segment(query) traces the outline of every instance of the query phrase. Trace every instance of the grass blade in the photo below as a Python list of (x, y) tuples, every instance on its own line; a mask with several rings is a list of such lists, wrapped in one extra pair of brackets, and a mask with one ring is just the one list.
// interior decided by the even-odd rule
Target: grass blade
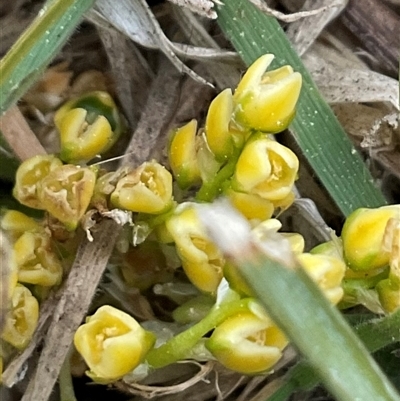
[(285, 34), (275, 19), (263, 14), (247, 0), (230, 0), (217, 7), (219, 25), (246, 63), (250, 64), (261, 55), (267, 53), (272, 53), (276, 56), (273, 67), (289, 64), (303, 75), (303, 89), (297, 108), (297, 114), (291, 126), (292, 133), (310, 164), (327, 190), (342, 212), (346, 216), (359, 207), (373, 207), (380, 206), (386, 203), (382, 194), (374, 185), (372, 177), (327, 103), (323, 99), (303, 63), (291, 46)]
[(4, 113), (11, 105), (15, 103), (34, 82), (51, 60), (58, 52), (81, 20), (84, 13), (94, 4), (95, 0), (48, 0), (32, 23), (27, 29), (19, 38), (9, 51), (0, 61), (0, 115)]

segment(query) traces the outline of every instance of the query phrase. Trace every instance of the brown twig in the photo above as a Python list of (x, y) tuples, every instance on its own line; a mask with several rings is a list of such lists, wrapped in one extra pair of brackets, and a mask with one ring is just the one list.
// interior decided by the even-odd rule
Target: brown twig
[(400, 49), (398, 44), (398, 40), (400, 36), (400, 20), (396, 13), (379, 0), (350, 0), (348, 5), (345, 9), (341, 16), (341, 20), (346, 27), (360, 40), (365, 48), (377, 61), (380, 67), (384, 68), (387, 73), (394, 77), (398, 76)]
[[(63, 287), (61, 296), (53, 315), (36, 371), (32, 376), (28, 388), (21, 401), (47, 401), (55, 384), (76, 330), (86, 314), (106, 266), (121, 228), (113, 220), (103, 220), (97, 227), (93, 243), (86, 240), (81, 244), (70, 273)], [(136, 166), (146, 160), (150, 152), (166, 125), (172, 117), (178, 99), (179, 77), (170, 63), (161, 63), (160, 71), (153, 83), (149, 98), (140, 121), (126, 153), (127, 157), (123, 159), (123, 164)]]
[(22, 161), (34, 156), (42, 154), (46, 154), (46, 151), (30, 128), (24, 117), (17, 106), (13, 106), (5, 113), (0, 118), (0, 130), (15, 155)]

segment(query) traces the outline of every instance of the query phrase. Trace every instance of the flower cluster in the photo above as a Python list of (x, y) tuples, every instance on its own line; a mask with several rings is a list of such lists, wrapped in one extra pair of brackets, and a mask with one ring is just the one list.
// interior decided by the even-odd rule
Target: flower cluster
[(342, 283), (342, 287), (344, 291), (344, 296), (341, 306), (346, 307), (362, 304), (371, 310), (378, 313), (387, 312), (392, 312), (400, 307), (400, 205), (391, 205), (373, 209), (360, 208), (356, 210), (347, 218), (342, 231), (341, 238), (320, 245), (313, 250), (314, 254), (329, 256), (343, 261), (346, 265), (345, 277)]
[[(224, 195), (249, 220), (255, 241), (260, 243), (278, 232), (282, 225), (276, 217), (294, 201), (293, 187), (300, 167), (296, 155), (272, 136), (284, 130), (293, 118), (301, 87), (301, 75), (288, 66), (265, 72), (274, 58), (265, 54), (250, 67), (234, 91), (227, 89), (220, 93), (210, 105), (203, 128), (194, 120), (172, 132), (168, 148), (169, 165), (165, 166), (152, 159), (137, 167), (126, 166), (111, 172), (83, 164), (109, 149), (123, 129), (122, 120), (111, 97), (103, 92), (93, 92), (67, 102), (55, 113), (55, 124), (62, 138), (60, 155), (37, 156), (22, 163), (17, 173), (14, 195), (23, 205), (44, 211), (45, 217), (41, 223), (16, 211), (6, 211), (1, 220), (1, 228), (7, 232), (13, 243), (12, 268), (13, 275), (9, 315), (2, 339), (19, 349), (25, 347), (35, 328), (38, 312), (38, 301), (33, 295), (43, 294), (43, 289), (60, 283), (79, 227), (88, 230), (87, 223), (96, 213), (101, 216), (124, 214), (129, 217), (112, 256), (104, 289), (121, 305), (125, 312), (103, 303), (77, 330), (74, 340), (75, 347), (88, 367), (87, 374), (96, 382), (107, 383), (135, 376), (136, 369), (158, 368), (186, 358), (216, 359), (225, 367), (244, 374), (262, 374), (271, 370), (279, 360), (289, 341), (254, 298), (254, 294), (235, 266), (228, 262), (207, 234), (198, 217), (196, 204)], [(399, 205), (370, 210), (357, 210), (347, 220), (340, 238), (305, 252), (305, 239), (298, 233), (278, 233), (286, 238), (295, 257), (333, 305), (345, 306), (363, 303), (362, 294), (373, 290), (380, 308), (389, 312), (400, 306), (400, 217)], [(166, 340), (164, 325), (158, 321), (140, 323), (130, 315), (136, 311), (131, 297), (143, 300), (145, 296), (151, 300), (169, 298), (168, 306), (162, 310), (179, 328)], [(145, 312), (137, 318), (150, 315), (147, 298)]]

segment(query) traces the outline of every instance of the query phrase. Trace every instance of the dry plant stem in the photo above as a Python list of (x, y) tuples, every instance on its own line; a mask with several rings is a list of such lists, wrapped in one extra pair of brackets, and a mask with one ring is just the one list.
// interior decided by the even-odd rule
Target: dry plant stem
[(148, 107), (143, 112), (141, 118), (135, 132), (133, 139), (126, 150), (125, 157), (122, 162), (123, 165), (138, 165), (149, 159), (151, 152), (157, 145), (160, 139), (160, 134), (165, 133), (165, 129), (169, 126), (177, 107), (179, 99), (179, 88), (181, 80), (181, 75), (172, 64), (164, 56), (160, 62), (159, 73), (153, 83), (150, 92), (147, 103)]
[[(85, 240), (80, 246), (70, 273), (63, 286), (60, 300), (55, 308), (45, 340), (44, 347), (35, 373), (30, 380), (28, 388), (21, 401), (34, 401), (41, 400), (46, 401), (49, 397), (59, 375), (60, 370), (70, 347), (74, 333), (86, 314), (94, 294), (102, 276), (121, 228), (113, 220), (103, 220), (96, 228), (93, 242)], [(166, 76), (170, 71), (168, 65), (161, 64), (160, 72), (152, 85), (151, 93), (137, 129), (126, 152), (133, 151), (122, 163), (137, 165), (146, 160), (166, 123), (163, 119), (171, 118), (178, 95), (176, 94), (180, 76)], [(163, 94), (161, 101), (157, 93)], [(160, 110), (156, 112), (158, 105)]]
[(45, 150), (35, 135), (30, 128), (24, 117), (17, 106), (13, 106), (2, 116), (0, 118), (0, 130), (15, 155), (22, 161), (39, 154), (46, 154)]
[(68, 277), (63, 286), (64, 291), (53, 313), (52, 319), (45, 340), (43, 349), (39, 359), (37, 368), (30, 381), (28, 388), (23, 397), (22, 401), (48, 400), (59, 375), (62, 366), (71, 344), (74, 333), (88, 310), (95, 291), (105, 269), (120, 229), (113, 220), (103, 220), (97, 227), (93, 242), (89, 242), (86, 238), (79, 247), (74, 264)]
[(192, 362), (200, 368), (199, 372), (185, 382), (176, 385), (166, 386), (153, 386), (145, 385), (137, 383), (132, 384), (128, 384), (122, 381), (117, 382), (115, 385), (118, 388), (130, 394), (135, 394), (141, 396), (145, 398), (152, 398), (158, 396), (162, 396), (170, 394), (176, 394), (188, 388), (205, 379), (209, 373), (213, 371), (214, 365), (214, 361), (209, 361), (203, 365), (196, 362)]
[[(341, 0), (340, 2), (336, 0), (337, 5), (333, 7), (333, 6), (316, 15), (312, 16), (296, 21), (289, 25), (286, 33), (296, 51), (301, 55), (306, 52), (322, 31), (324, 28), (332, 19), (339, 12), (346, 6), (348, 0)], [(305, 11), (311, 8), (320, 7), (331, 5), (331, 0), (307, 0), (302, 8)]]
[(400, 20), (396, 13), (383, 4), (381, 0), (366, 0), (360, 1), (354, 0), (350, 0), (348, 5), (342, 15), (341, 20), (346, 27), (362, 42), (366, 49), (377, 61), (379, 66), (385, 69), (391, 76), (396, 77), (398, 76), (400, 49), (398, 44), (398, 40), (400, 36)]

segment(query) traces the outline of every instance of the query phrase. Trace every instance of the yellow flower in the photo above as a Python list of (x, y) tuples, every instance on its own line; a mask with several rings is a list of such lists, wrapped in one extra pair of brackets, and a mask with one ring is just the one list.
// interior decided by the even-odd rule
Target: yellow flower
[(126, 313), (119, 310), (111, 306), (106, 305), (99, 308), (94, 315), (88, 317), (86, 323), (80, 326), (76, 332), (74, 338), (75, 347), (84, 359), (90, 370), (86, 373), (95, 381), (106, 383), (117, 380), (137, 367), (142, 361), (147, 353), (153, 346), (155, 341), (155, 337), (152, 333), (145, 331), (135, 319)]
[(343, 290), (341, 286), (341, 282), (344, 277), (346, 266), (344, 262), (340, 258), (322, 254), (316, 254), (305, 253), (298, 255), (298, 259), (305, 270), (316, 283), (330, 301), (331, 303), (336, 304), (340, 301), (343, 296)]
[(347, 218), (342, 231), (342, 236), (344, 254), (346, 261), (351, 269), (357, 271), (374, 270), (389, 265), (390, 253), (389, 249), (384, 249), (384, 239), (388, 221), (392, 218), (400, 217), (400, 205), (391, 205), (373, 209), (360, 208), (355, 211)]
[(266, 54), (254, 62), (247, 71), (240, 82), (235, 92), (234, 97), (235, 106), (234, 111), (234, 118), (240, 125), (265, 132), (276, 133), (284, 130), (290, 123), (294, 115), (296, 104), (300, 94), (302, 80), (301, 76), (298, 72), (294, 72), (290, 66), (284, 66), (273, 71), (265, 72), (275, 56), (270, 54)]
[(14, 197), (22, 204), (32, 208), (44, 210), (45, 208), (38, 197), (38, 185), (42, 179), (49, 175), (54, 170), (62, 165), (61, 160), (52, 155), (38, 155), (24, 161), (19, 167), (16, 174), (15, 186), (13, 192)]
[(11, 302), (11, 309), (7, 314), (4, 329), (1, 338), (20, 350), (24, 349), (28, 344), (36, 328), (39, 314), (39, 306), (36, 299), (27, 288), (20, 284), (18, 284), (14, 290)]
[(73, 165), (64, 165), (57, 168), (50, 173), (39, 182), (38, 195), (43, 208), (65, 225), (68, 230), (75, 230), (80, 220), (88, 208), (93, 193), (96, 180), (96, 173), (90, 168), (84, 168)]
[(239, 192), (229, 189), (226, 193), (232, 203), (247, 219), (252, 220), (254, 219), (263, 221), (270, 218), (274, 211), (274, 206), (272, 202), (259, 196), (260, 195), (248, 193)]
[(70, 163), (74, 163), (82, 161), (87, 161), (106, 151), (114, 144), (122, 130), (122, 123), (116, 106), (110, 95), (106, 92), (96, 91), (84, 95), (77, 99), (73, 99), (64, 104), (56, 113), (54, 117), (55, 124), (60, 134), (61, 148), (60, 158), (65, 161)]
[(3, 228), (15, 241), (22, 234), (27, 231), (43, 231), (43, 227), (36, 221), (23, 213), (16, 210), (7, 210), (1, 218), (0, 223), (0, 227)]
[(60, 283), (63, 271), (62, 266), (52, 248), (51, 239), (49, 235), (44, 232), (28, 232), (21, 235), (14, 245), (13, 250), (15, 260), (18, 271), (18, 280), (23, 283), (36, 284), (43, 286), (52, 286)]
[(172, 205), (172, 176), (164, 167), (155, 161), (146, 162), (119, 180), (115, 189), (110, 198), (112, 204), (116, 207), (128, 210), (135, 212), (139, 212), (151, 214), (158, 214), (167, 211)]
[(388, 278), (381, 281), (376, 287), (381, 304), (387, 312), (392, 312), (400, 307), (400, 214), (397, 218), (393, 218), (388, 221), (386, 228), (386, 234), (384, 238), (384, 243), (383, 248), (388, 251), (390, 255), (389, 259), (390, 269)]
[(174, 239), (178, 253), (182, 261), (182, 266), (189, 280), (198, 288), (202, 291), (209, 292), (215, 292), (222, 278), (222, 271), (225, 261), (221, 253), (208, 237), (198, 218), (197, 214), (194, 208), (190, 206), (178, 212), (166, 221), (166, 227)]
[(254, 313), (254, 311), (249, 311), (238, 314), (231, 317), (226, 320), (216, 328), (210, 338), (206, 342), (206, 347), (221, 364), (229, 369), (245, 374), (261, 374), (270, 370), (278, 362), (282, 355), (282, 351), (286, 346), (288, 342), (284, 335), (272, 320), (264, 313)]
[(200, 173), (196, 155), (197, 151), (197, 140), (196, 136), (197, 130), (197, 120), (191, 120), (190, 122), (174, 131), (170, 144), (168, 153), (170, 166), (173, 172), (175, 178), (180, 188), (184, 189), (200, 181)]
[(231, 130), (230, 129), (230, 125), (233, 109), (233, 101), (231, 89), (228, 88), (223, 91), (214, 99), (210, 105), (206, 119), (205, 130), (208, 145), (218, 161), (225, 161), (233, 153), (234, 142)]
[(248, 142), (245, 146), (238, 160), (235, 171), (233, 181), (234, 186), (238, 191), (257, 195), (264, 199), (274, 202), (283, 200), (289, 196), (292, 190), (297, 175), (299, 164), (298, 159), (292, 151), (279, 143), (264, 137), (258, 137)]

